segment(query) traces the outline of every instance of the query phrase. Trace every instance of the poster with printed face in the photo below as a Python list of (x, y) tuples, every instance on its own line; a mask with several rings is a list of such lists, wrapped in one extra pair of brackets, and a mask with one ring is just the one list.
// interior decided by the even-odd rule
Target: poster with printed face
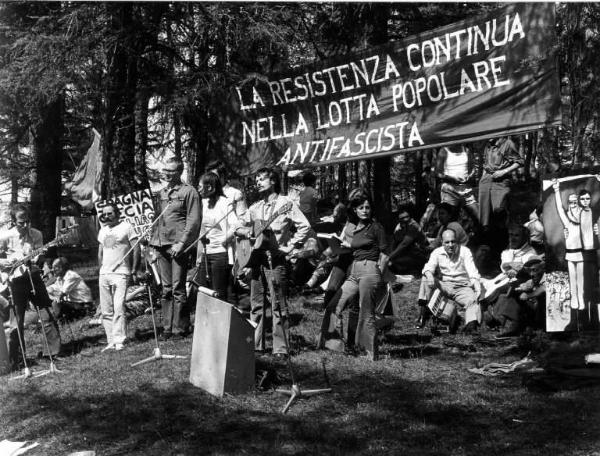
[(598, 309), (599, 301), (598, 257), (600, 242), (598, 223), (600, 214), (600, 176), (586, 174), (543, 181), (543, 222), (546, 240), (546, 328), (548, 332), (595, 330), (600, 326)]
[[(141, 236), (153, 222), (155, 216), (155, 212), (152, 197), (151, 189), (144, 189), (124, 195), (118, 196), (114, 198), (100, 201), (95, 203), (96, 211), (100, 215), (104, 207), (108, 204), (114, 202), (120, 210), (120, 217), (119, 221), (127, 221), (133, 226), (137, 235)], [(100, 223), (103, 227), (104, 222), (101, 216), (99, 216)]]

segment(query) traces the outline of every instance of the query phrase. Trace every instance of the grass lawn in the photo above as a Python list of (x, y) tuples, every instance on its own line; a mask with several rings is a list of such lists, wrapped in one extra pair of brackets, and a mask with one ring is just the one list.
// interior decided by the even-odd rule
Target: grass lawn
[[(320, 388), (327, 384), (323, 368), (334, 392), (296, 402), (286, 416), (279, 413), (287, 398), (270, 390), (220, 398), (213, 397), (188, 383), (189, 360), (164, 360), (130, 368), (131, 363), (151, 355), (154, 341), (148, 337), (151, 320), (146, 316), (134, 320), (129, 329), (132, 340), (122, 352), (99, 353), (105, 342), (101, 328), (87, 328), (82, 321), (70, 323), (81, 349), (57, 361), (64, 374), (25, 380), (10, 380), (11, 375), (0, 377), (0, 439), (37, 441), (41, 444), (27, 455), (65, 455), (75, 451), (94, 450), (97, 455), (147, 455), (259, 454), (466, 455), (600, 455), (600, 388), (591, 386), (571, 390), (568, 385), (553, 392), (533, 387), (523, 376), (484, 377), (469, 373), (466, 369), (492, 362), (511, 362), (522, 358), (529, 348), (520, 340), (493, 344), (461, 335), (443, 335), (429, 340), (428, 331), (416, 334), (412, 327), (416, 310), (416, 282), (395, 296), (405, 315), (385, 337), (381, 360), (373, 363), (364, 359), (314, 349), (321, 315), (313, 298), (294, 299), (290, 307), (296, 323), (291, 330), (295, 370), (301, 387)], [(290, 386), (285, 364), (275, 364), (268, 355), (257, 359), (257, 370), (274, 370), (282, 387)], [(192, 339), (164, 342), (161, 346), (163, 353), (190, 355)], [(28, 332), (28, 353), (32, 356), (41, 349), (40, 335)], [(33, 371), (47, 367), (46, 359), (35, 359)], [(67, 344), (73, 339), (68, 326), (60, 327)], [(592, 341), (598, 352), (597, 338)]]

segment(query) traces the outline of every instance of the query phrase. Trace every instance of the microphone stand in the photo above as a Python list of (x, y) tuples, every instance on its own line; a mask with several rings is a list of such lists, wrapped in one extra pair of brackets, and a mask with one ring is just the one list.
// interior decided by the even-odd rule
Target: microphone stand
[[(220, 219), (210, 228), (206, 231), (203, 236), (205, 236), (209, 233), (218, 225), (229, 216), (229, 214), (235, 210), (234, 204), (230, 204), (227, 206), (231, 206), (231, 210), (230, 208), (225, 215)], [(182, 253), (183, 254), (187, 253), (190, 249), (196, 245), (200, 239), (200, 237), (197, 239), (188, 246)]]
[(8, 284), (9, 295), (12, 311), (15, 318), (17, 330), (17, 335), (19, 340), (19, 344), (23, 360), (24, 365), (24, 369), (23, 374), (13, 377), (9, 380), (27, 379), (33, 376), (33, 375), (27, 363), (27, 362), (24, 344), (24, 336), (22, 337), (19, 321), (18, 314), (13, 298), (14, 295), (12, 291), (11, 281), (9, 279)]
[(119, 266), (128, 256), (140, 243), (145, 237), (157, 222), (163, 217), (172, 201), (169, 200), (164, 210), (154, 220), (150, 225), (146, 227), (142, 233), (136, 241), (117, 263), (111, 268), (111, 272), (114, 272)]
[[(285, 305), (286, 318), (289, 318), (286, 297), (281, 295), (281, 301), (277, 307), (278, 316), (281, 323), (281, 327), (285, 346), (287, 353), (287, 365), (292, 384), (291, 389), (277, 389), (276, 392), (285, 394), (291, 396), (281, 411), (285, 414), (295, 400), (301, 397), (308, 397), (324, 393), (331, 392), (331, 388), (316, 389), (308, 390), (302, 390), (296, 382), (292, 363), (287, 330), (282, 315), (281, 307)], [(272, 307), (274, 310), (277, 297), (275, 289), (272, 260), (272, 254), (270, 250), (267, 250), (266, 253), (268, 261), (268, 269), (263, 267), (263, 272), (265, 276), (268, 287)]]
[[(31, 375), (35, 378), (51, 374), (64, 373), (56, 367), (50, 348), (40, 310), (34, 299), (30, 302), (32, 302), (37, 314), (38, 320), (41, 326), (41, 330), (45, 347), (47, 351), (50, 362), (49, 368), (41, 371), (35, 374), (28, 373), (28, 368), (25, 360), (25, 375), (17, 378), (26, 378)], [(35, 297), (36, 293), (30, 268), (28, 266), (26, 272), (27, 273), (31, 287), (31, 294)], [(25, 359), (25, 354), (24, 347), (21, 345), (24, 361)], [(17, 332), (20, 339), (20, 331)], [(17, 328), (19, 327), (17, 319)], [(11, 291), (11, 298), (12, 296), (12, 289)], [(15, 310), (15, 317), (16, 315), (16, 308)]]
[[(201, 236), (200, 236), (185, 249), (182, 254), (185, 254), (193, 247), (199, 242), (202, 237), (205, 237), (219, 225), (224, 220), (226, 220), (230, 213), (234, 211), (236, 207), (232, 204), (229, 204), (228, 207), (232, 207), (226, 212), (226, 214), (222, 217), (211, 227)], [(208, 266), (208, 260), (206, 250), (206, 244), (203, 248), (203, 252), (205, 271), (205, 275), (207, 287), (209, 287), (212, 285)], [(194, 280), (191, 281), (197, 288), (198, 286)]]
[(152, 264), (149, 264), (148, 260), (144, 257), (146, 268), (146, 287), (149, 299), (153, 326), (153, 330), (155, 343), (155, 347), (153, 351), (153, 355), (131, 364), (131, 367), (135, 367), (142, 364), (163, 359), (186, 359), (187, 356), (164, 354), (161, 351), (158, 338), (158, 334), (154, 309), (154, 303), (151, 288), (151, 281), (153, 277), (158, 285), (160, 285), (160, 277), (153, 275)]

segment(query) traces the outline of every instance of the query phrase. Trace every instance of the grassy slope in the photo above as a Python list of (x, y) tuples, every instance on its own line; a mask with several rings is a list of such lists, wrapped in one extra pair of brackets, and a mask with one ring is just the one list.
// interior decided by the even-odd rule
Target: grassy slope
[[(507, 346), (491, 347), (476, 344), (476, 352), (448, 348), (443, 342), (470, 344), (471, 340), (461, 335), (436, 338), (427, 344), (405, 337), (413, 320), (415, 285), (409, 285), (399, 299), (406, 316), (388, 336), (383, 347), (383, 359), (373, 364), (363, 359), (313, 349), (320, 317), (308, 302), (294, 300), (291, 312), (303, 316), (291, 333), (298, 354), (293, 358), (299, 383), (308, 388), (324, 386), (323, 361), (334, 392), (295, 403), (287, 415), (279, 414), (285, 397), (270, 391), (214, 399), (188, 383), (189, 361), (161, 361), (133, 368), (129, 364), (152, 354), (153, 341), (144, 337), (151, 321), (146, 316), (136, 320), (130, 329), (132, 335), (137, 327), (139, 337), (122, 352), (101, 353), (101, 329), (84, 329), (77, 322), (71, 325), (78, 338), (86, 340), (86, 347), (75, 355), (63, 358), (58, 363), (64, 374), (23, 381), (9, 381), (10, 376), (0, 377), (0, 439), (37, 441), (42, 445), (28, 454), (63, 455), (73, 451), (96, 450), (98, 455), (294, 454), (515, 455), (591, 455), (599, 448), (600, 388), (589, 388), (551, 393), (533, 393), (523, 386), (521, 377), (487, 378), (468, 373), (467, 368), (487, 362), (511, 362), (522, 356)], [(190, 354), (191, 340), (163, 343), (163, 353)], [(284, 387), (288, 384), (285, 366), (274, 366), (268, 357), (259, 358), (258, 368), (275, 367)], [(29, 335), (30, 354), (39, 349), (39, 335)], [(65, 326), (62, 333), (67, 342), (72, 336)], [(47, 366), (45, 360), (39, 360), (34, 370)]]

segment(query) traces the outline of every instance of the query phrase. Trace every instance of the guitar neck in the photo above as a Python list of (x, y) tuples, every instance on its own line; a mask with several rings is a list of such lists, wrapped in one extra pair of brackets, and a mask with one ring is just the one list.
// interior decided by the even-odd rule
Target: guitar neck
[(46, 244), (39, 248), (34, 250), (27, 255), (23, 258), (17, 261), (13, 267), (18, 268), (42, 253), (47, 249), (55, 244), (56, 241), (52, 241), (47, 244)]
[(255, 235), (255, 237), (259, 237), (273, 222), (276, 218), (283, 214), (287, 212), (291, 209), (291, 205), (292, 204), (288, 203), (276, 210), (262, 226)]

